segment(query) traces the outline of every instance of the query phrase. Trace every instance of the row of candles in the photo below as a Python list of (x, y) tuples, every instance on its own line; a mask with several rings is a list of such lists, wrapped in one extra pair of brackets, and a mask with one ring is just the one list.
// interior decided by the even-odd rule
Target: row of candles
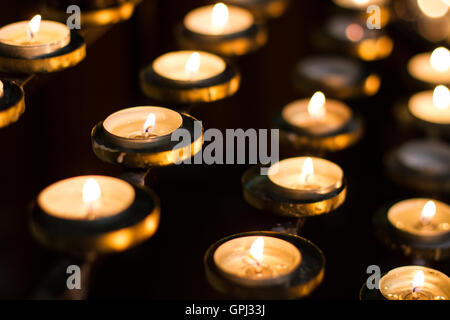
[[(120, 215), (132, 204), (135, 198), (134, 190), (127, 182), (111, 177), (94, 176), (72, 178), (53, 184), (41, 192), (37, 201), (39, 207), (49, 215), (66, 220), (95, 220)], [(268, 236), (256, 237), (239, 237), (221, 245), (214, 253), (214, 261), (223, 273), (238, 282), (258, 286), (276, 282), (296, 270), (302, 261), (301, 251), (287, 241)], [(283, 160), (269, 168), (268, 178), (272, 184), (273, 189), (289, 198), (309, 200), (317, 195), (333, 192), (342, 186), (344, 174), (339, 166), (327, 160), (314, 157), (299, 157)], [(112, 114), (103, 123), (103, 128), (113, 143), (134, 150), (140, 150), (166, 136), (170, 135), (182, 126), (182, 116), (177, 112), (163, 107), (137, 107), (122, 110)], [(430, 122), (450, 123), (449, 90), (444, 84), (449, 84), (450, 72), (449, 66), (450, 54), (446, 48), (438, 48), (433, 53), (414, 57), (408, 67), (411, 75), (425, 82), (440, 83), (434, 91), (416, 94), (410, 99), (409, 109), (414, 116)], [(66, 26), (52, 21), (41, 21), (39, 15), (28, 22), (20, 22), (0, 28), (0, 52), (11, 56), (29, 59), (56, 51), (66, 46), (70, 38), (70, 33)], [(333, 133), (346, 125), (352, 117), (352, 110), (341, 101), (326, 98), (323, 92), (318, 91), (309, 99), (298, 100), (283, 108), (282, 117), (286, 122), (314, 136)], [(425, 239), (441, 237), (449, 232), (450, 209), (447, 204), (432, 199), (411, 199), (397, 203), (388, 210), (388, 219), (393, 227), (418, 239)], [(182, 82), (189, 86), (197, 82), (214, 78), (225, 70), (227, 64), (221, 57), (207, 52), (197, 51), (179, 51), (165, 54), (154, 60), (152, 67), (157, 74), (169, 81)], [(192, 32), (206, 35), (223, 36), (242, 32), (253, 24), (254, 19), (250, 12), (244, 9), (220, 3), (193, 10), (185, 17), (184, 26)], [(427, 286), (426, 276), (430, 273), (426, 269), (414, 268), (401, 275), (398, 281), (412, 278), (411, 289), (405, 290), (404, 285), (382, 285), (382, 294), (389, 299), (449, 299), (448, 288), (448, 277), (434, 287)], [(385, 280), (393, 281), (388, 273)]]

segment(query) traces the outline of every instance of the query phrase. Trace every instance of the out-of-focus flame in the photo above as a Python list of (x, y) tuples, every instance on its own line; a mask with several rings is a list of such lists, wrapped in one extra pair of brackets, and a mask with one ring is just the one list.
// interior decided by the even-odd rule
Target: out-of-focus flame
[(39, 15), (35, 15), (29, 22), (29, 23), (27, 31), (28, 35), (32, 40), (38, 33), (40, 28), (41, 20), (41, 16)]
[(201, 60), (200, 55), (198, 52), (194, 52), (189, 58), (186, 63), (185, 66), (185, 72), (190, 75), (199, 73), (198, 72), (200, 67), (200, 64)]
[(441, 110), (443, 110), (450, 107), (450, 91), (447, 87), (443, 85), (439, 85), (434, 89), (433, 94), (433, 103), (435, 107)]
[(2, 98), (4, 94), (4, 88), (3, 90), (4, 86), (3, 83), (0, 79), (0, 98)]
[(253, 243), (250, 248), (249, 253), (250, 257), (254, 260), (260, 265), (263, 263), (264, 251), (264, 238), (262, 237), (258, 237)]
[(364, 35), (364, 31), (362, 27), (360, 25), (353, 23), (347, 26), (345, 30), (346, 35), (349, 40), (354, 42), (358, 42), (362, 39)]
[(318, 91), (312, 96), (308, 104), (308, 112), (311, 117), (316, 118), (322, 118), (326, 115), (326, 110), (325, 106), (326, 100), (325, 96), (322, 92)]
[(101, 190), (99, 185), (97, 181), (93, 178), (90, 178), (85, 182), (82, 193), (83, 202), (86, 204), (91, 204), (96, 201), (101, 197)]
[(423, 289), (425, 281), (425, 276), (423, 272), (423, 271), (420, 270), (416, 272), (416, 273), (411, 284), (412, 290), (415, 293), (419, 292)]
[(150, 113), (147, 118), (143, 126), (143, 132), (147, 132), (148, 130), (153, 128), (155, 126), (156, 122), (156, 118), (154, 113)]
[(423, 224), (429, 224), (435, 215), (436, 211), (436, 206), (434, 202), (432, 201), (427, 201), (423, 208), (421, 212), (420, 220), (422, 223)]
[(447, 48), (443, 47), (437, 47), (432, 53), (430, 58), (430, 62), (433, 69), (437, 71), (443, 72), (447, 71), (450, 67), (450, 52)]
[(307, 157), (303, 164), (303, 165), (300, 176), (300, 182), (303, 183), (307, 183), (311, 178), (314, 174), (314, 167), (312, 159), (309, 157)]
[(212, 22), (215, 27), (219, 29), (221, 29), (228, 23), (229, 17), (229, 12), (228, 8), (225, 4), (220, 2), (215, 5), (214, 6), (212, 10), (211, 16)]
[(447, 12), (449, 7), (447, 1), (439, 0), (417, 0), (417, 2), (418, 6), (425, 16), (429, 17), (430, 18), (440, 18), (444, 16)]

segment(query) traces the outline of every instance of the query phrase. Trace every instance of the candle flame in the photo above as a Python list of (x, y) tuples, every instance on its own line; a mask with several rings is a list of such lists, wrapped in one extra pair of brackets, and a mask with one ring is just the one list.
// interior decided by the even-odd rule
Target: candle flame
[(153, 129), (156, 123), (156, 117), (154, 113), (150, 113), (147, 118), (143, 126), (143, 131), (144, 133), (149, 131), (149, 129)]
[(251, 246), (249, 253), (250, 257), (253, 259), (260, 265), (263, 263), (264, 249), (264, 241), (263, 237), (258, 237), (253, 243)]
[(434, 50), (433, 51), (430, 57), (430, 62), (433, 69), (440, 72), (446, 72), (450, 67), (450, 52), (447, 48), (443, 47), (439, 47)]
[(0, 79), (0, 98), (2, 98), (4, 94), (4, 86), (2, 81)]
[(229, 12), (228, 8), (225, 4), (220, 2), (213, 6), (211, 17), (213, 25), (217, 28), (222, 29), (227, 23), (229, 19)]
[(311, 178), (314, 174), (314, 167), (312, 159), (309, 157), (307, 157), (304, 163), (301, 171), (300, 178), (301, 183), (307, 183)]
[(420, 220), (422, 224), (429, 224), (435, 215), (436, 211), (436, 206), (434, 202), (432, 201), (427, 201), (423, 208), (421, 213)]
[(423, 271), (419, 270), (420, 271), (417, 271), (414, 277), (411, 285), (412, 287), (412, 292), (415, 293), (419, 292), (423, 289), (425, 281), (425, 276)]
[(200, 66), (201, 58), (199, 53), (198, 52), (194, 52), (189, 58), (186, 63), (185, 68), (185, 72), (188, 74), (197, 74), (199, 70)]
[(353, 42), (358, 42), (363, 38), (364, 34), (364, 30), (360, 25), (353, 23), (351, 24), (350, 24), (346, 27), (345, 32), (348, 39)]
[(353, 0), (356, 2), (354, 3), (361, 4), (367, 4), (369, 0)]
[(438, 18), (443, 17), (447, 12), (449, 7), (448, 2), (449, 1), (437, 0), (417, 0), (417, 4), (420, 9), (424, 14), (426, 16), (430, 18)]
[(449, 89), (445, 86), (443, 85), (439, 85), (434, 89), (433, 96), (433, 103), (435, 107), (441, 110), (443, 110), (449, 107), (450, 105), (450, 93)]
[(322, 118), (326, 115), (326, 110), (325, 106), (326, 100), (325, 95), (321, 92), (319, 91), (315, 93), (314, 94), (310, 100), (308, 106), (308, 112), (311, 117), (316, 118)]
[(28, 28), (27, 31), (28, 35), (32, 40), (36, 36), (39, 31), (41, 22), (41, 15), (35, 15), (29, 22)]
[(86, 204), (91, 204), (96, 201), (101, 197), (101, 190), (99, 185), (97, 181), (93, 178), (90, 178), (85, 182), (82, 193), (83, 202)]

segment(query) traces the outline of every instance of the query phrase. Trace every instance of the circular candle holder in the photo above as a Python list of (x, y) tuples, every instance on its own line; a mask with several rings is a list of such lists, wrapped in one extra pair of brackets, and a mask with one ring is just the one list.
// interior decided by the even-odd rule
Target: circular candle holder
[(379, 90), (381, 81), (379, 76), (365, 68), (363, 64), (355, 59), (341, 56), (331, 55), (316, 55), (304, 59), (297, 64), (294, 70), (293, 79), (295, 88), (303, 95), (310, 96), (315, 92), (319, 90), (323, 92), (326, 96), (342, 99), (346, 99), (371, 96), (376, 94)]
[(386, 169), (389, 176), (397, 183), (417, 191), (434, 194), (446, 194), (450, 193), (450, 148), (446, 143), (430, 140), (416, 140), (408, 142), (388, 153), (384, 160)]
[(159, 199), (152, 191), (144, 187), (138, 186), (132, 186), (135, 192), (135, 196), (134, 200), (130, 206), (122, 212), (113, 216), (92, 220), (71, 220), (53, 216), (45, 212), (35, 200), (32, 206), (31, 221), (30, 225), (33, 236), (42, 244), (53, 249), (79, 254), (97, 253), (102, 254), (117, 252), (122, 251), (139, 244), (153, 236), (159, 226), (160, 210)]
[[(256, 231), (237, 234), (221, 239), (210, 247), (205, 254), (204, 260), (206, 275), (209, 282), (216, 290), (224, 294), (244, 299), (297, 299), (310, 295), (322, 281), (324, 274), (325, 257), (319, 248), (310, 241), (300, 237), (288, 234), (264, 231)], [(281, 277), (275, 281), (247, 282), (243, 282), (222, 270), (217, 264), (214, 257), (219, 247), (227, 242), (240, 239), (244, 237), (269, 237), (286, 241), (300, 252), (301, 258), (300, 262), (296, 268), (289, 273)]]
[(265, 19), (270, 18), (277, 18), (283, 15), (287, 8), (291, 0), (249, 0), (251, 1), (245, 0), (227, 0), (223, 3), (234, 5), (241, 6), (246, 8), (252, 12), (254, 16)]
[[(79, 5), (81, 8), (81, 24), (84, 26), (100, 26), (114, 24), (128, 20), (132, 15), (136, 6), (142, 1), (140, 0), (115, 0), (111, 1), (105, 1), (105, 3), (97, 1), (91, 3), (89, 2), (83, 2)], [(71, 1), (49, 1), (43, 6), (43, 11), (47, 17), (49, 17), (53, 20), (64, 22), (67, 20), (68, 15), (66, 11), (69, 6), (73, 4)]]
[(369, 6), (374, 5), (378, 7), (380, 11), (380, 27), (383, 28), (392, 20), (393, 16), (390, 6), (390, 1), (382, 0), (361, 1), (359, 2), (351, 0), (333, 0), (333, 2), (336, 7), (336, 12), (343, 14), (350, 14), (358, 17), (362, 20), (367, 20), (368, 16), (367, 9)]
[(0, 99), (0, 128), (5, 127), (12, 123), (17, 121), (21, 115), (25, 110), (24, 92), (22, 88), (14, 82), (7, 80), (0, 80), (3, 85), (3, 95)]
[(25, 73), (43, 73), (56, 72), (76, 65), (84, 59), (86, 55), (86, 45), (82, 36), (74, 31), (71, 31), (71, 39), (69, 44), (65, 47), (51, 53), (43, 55), (30, 59), (19, 58), (0, 55), (0, 71), (6, 72)]
[(340, 128), (336, 130), (322, 134), (314, 134), (297, 126), (294, 126), (286, 121), (279, 113), (275, 120), (275, 127), (280, 129), (280, 142), (283, 143), (293, 150), (298, 151), (303, 151), (307, 150), (313, 152), (323, 152), (321, 151), (332, 152), (339, 151), (347, 148), (357, 143), (361, 138), (363, 134), (363, 122), (361, 118), (353, 113), (353, 115), (350, 121)]
[(150, 98), (160, 101), (170, 102), (178, 104), (186, 104), (207, 102), (211, 102), (223, 99), (231, 96), (236, 93), (240, 86), (241, 77), (239, 73), (235, 68), (228, 64), (220, 74), (203, 80), (193, 81), (182, 81), (170, 79), (162, 76), (155, 71), (153, 64), (151, 64), (140, 72), (140, 83), (143, 93)]
[(330, 213), (338, 208), (345, 202), (347, 188), (344, 178), (340, 187), (324, 194), (316, 194), (304, 199), (299, 199), (285, 192), (278, 186), (271, 182), (268, 175), (262, 175), (260, 171), (262, 166), (253, 166), (244, 173), (241, 180), (244, 199), (252, 206), (261, 210), (266, 210), (282, 216), (297, 218), (301, 218), (326, 214)]
[(201, 50), (218, 54), (219, 55), (233, 57), (245, 55), (256, 51), (266, 44), (268, 37), (266, 27), (262, 24), (255, 21), (250, 27), (242, 31), (235, 33), (223, 35), (208, 35), (194, 32), (188, 29), (182, 23), (176, 30), (176, 38), (181, 48), (196, 50)]
[(392, 204), (379, 209), (373, 217), (373, 221), (376, 237), (382, 244), (395, 251), (400, 252), (406, 256), (412, 256), (413, 258), (429, 260), (440, 261), (447, 259), (450, 255), (450, 231), (438, 237), (419, 237), (401, 230), (393, 226), (388, 217), (388, 212)]
[(190, 135), (190, 140), (182, 143), (178, 141), (171, 141), (171, 134), (167, 135), (147, 144), (143, 147), (136, 147), (128, 146), (111, 139), (111, 135), (106, 131), (103, 125), (103, 121), (97, 124), (93, 129), (91, 134), (91, 138), (93, 150), (97, 157), (102, 160), (109, 163), (121, 165), (130, 168), (139, 168), (146, 169), (151, 167), (171, 165), (180, 162), (193, 156), (202, 148), (203, 140), (203, 130), (195, 130), (195, 123), (199, 121), (187, 114), (181, 114), (182, 120), (182, 126), (178, 129), (187, 130)]

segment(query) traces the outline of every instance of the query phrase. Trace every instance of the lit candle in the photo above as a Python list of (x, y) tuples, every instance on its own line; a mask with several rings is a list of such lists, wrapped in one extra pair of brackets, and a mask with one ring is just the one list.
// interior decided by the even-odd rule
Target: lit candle
[(227, 36), (240, 33), (249, 29), (254, 23), (254, 17), (249, 10), (235, 6), (228, 6), (222, 3), (218, 3), (214, 5), (200, 7), (189, 12), (184, 19), (184, 25), (186, 29), (194, 33), (205, 35), (218, 36)]
[(446, 204), (437, 200), (423, 199), (408, 199), (397, 203), (388, 210), (388, 220), (392, 226), (408, 235), (424, 240), (434, 239), (449, 235), (450, 227), (450, 207)]
[(319, 91), (314, 94), (311, 99), (303, 99), (292, 102), (283, 108), (282, 113), (283, 119), (292, 126), (297, 127), (313, 135), (325, 135), (336, 131), (348, 124), (352, 117), (352, 111), (347, 105), (337, 100), (326, 99), (324, 94)]
[(432, 123), (443, 124), (450, 124), (450, 91), (445, 85), (439, 85), (434, 90), (420, 92), (413, 95), (410, 99), (408, 104), (408, 108), (412, 115), (419, 119)]
[(57, 22), (45, 20), (40, 21), (42, 16), (38, 15), (29, 21), (23, 21), (10, 24), (0, 28), (0, 52), (8, 56), (27, 59), (31, 59), (54, 52), (68, 45), (70, 41), (70, 30), (66, 25)]
[(271, 166), (268, 171), (268, 179), (277, 187), (276, 189), (285, 195), (294, 199), (309, 199), (335, 191), (341, 187), (343, 183), (343, 170), (337, 165), (327, 160), (314, 157), (297, 157), (283, 160)]
[(440, 18), (444, 17), (447, 13), (449, 9), (450, 5), (448, 1), (449, 0), (417, 0), (417, 4), (420, 10), (426, 17), (434, 19), (436, 18)]
[(145, 148), (155, 144), (163, 138), (167, 137), (181, 126), (183, 122), (181, 114), (168, 108), (144, 106), (145, 107), (136, 107), (124, 109), (114, 113), (107, 117), (103, 123), (103, 127), (111, 141), (120, 146), (127, 148)]
[(373, 5), (382, 6), (386, 6), (389, 2), (389, 0), (332, 0), (335, 4), (344, 8), (351, 9), (362, 10), (366, 10), (369, 6)]
[(131, 206), (135, 198), (135, 192), (132, 186), (128, 183), (122, 180), (116, 178), (103, 176), (81, 176), (60, 181), (53, 184), (44, 189), (39, 195), (37, 201), (39, 207), (47, 214), (61, 219), (76, 220), (95, 220), (114, 216), (121, 213)]
[(4, 85), (2, 81), (0, 79), (0, 99), (2, 99), (4, 95)]
[(413, 56), (408, 63), (408, 71), (411, 76), (421, 81), (431, 84), (450, 84), (450, 51), (444, 47), (440, 47), (429, 53), (423, 53)]
[(389, 300), (450, 300), (450, 278), (444, 274), (434, 269), (418, 266), (406, 266), (394, 269), (390, 271), (380, 279), (380, 290), (383, 296)]
[(226, 68), (226, 64), (223, 59), (213, 54), (205, 52), (189, 51), (177, 51), (167, 53), (157, 58), (153, 63), (153, 68), (156, 73), (162, 77), (172, 80), (178, 81), (195, 82), (213, 78), (224, 72)]
[(274, 284), (283, 282), (288, 275), (298, 268), (302, 259), (301, 254), (297, 247), (286, 241), (278, 238), (265, 236), (247, 236), (233, 239), (221, 244), (214, 253), (213, 259), (217, 267), (229, 278), (239, 283), (246, 285), (253, 286)]

